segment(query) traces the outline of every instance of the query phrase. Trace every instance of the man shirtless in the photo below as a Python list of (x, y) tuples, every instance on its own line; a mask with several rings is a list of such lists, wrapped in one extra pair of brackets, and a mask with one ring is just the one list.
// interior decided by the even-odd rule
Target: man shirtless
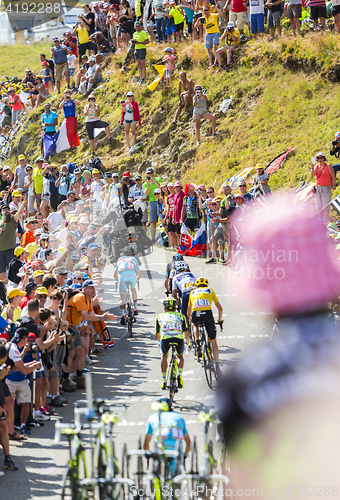
[(194, 83), (190, 80), (187, 79), (185, 72), (181, 72), (180, 75), (179, 88), (178, 90), (179, 102), (173, 122), (175, 124), (182, 111), (185, 107), (185, 113), (189, 112), (188, 111), (188, 106), (191, 100), (191, 98), (194, 94)]

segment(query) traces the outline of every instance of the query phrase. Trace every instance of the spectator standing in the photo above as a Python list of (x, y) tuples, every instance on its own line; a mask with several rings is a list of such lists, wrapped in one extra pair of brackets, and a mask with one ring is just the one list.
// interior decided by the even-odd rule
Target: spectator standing
[(50, 192), (50, 207), (53, 213), (57, 211), (58, 203), (58, 188), (55, 184), (58, 179), (59, 175), (59, 171), (57, 166), (53, 164), (52, 164), (49, 169), (48, 173), (46, 174), (48, 178), (49, 182)]
[(174, 56), (174, 49), (169, 47), (166, 47), (168, 48), (164, 49), (165, 55), (162, 60), (162, 61), (166, 63), (165, 72), (165, 76), (166, 86), (168, 87), (171, 82), (171, 73), (175, 68), (174, 63), (176, 60), (176, 56)]
[(71, 98), (71, 94), (69, 90), (65, 90), (64, 93), (64, 98), (58, 107), (63, 110), (66, 121), (66, 123), (68, 134), (68, 139), (71, 149), (76, 147), (80, 145), (78, 133), (78, 126), (76, 114), (76, 106), (79, 106), (80, 103), (76, 100)]
[(95, 3), (92, 5), (95, 16), (95, 28), (101, 32), (106, 34), (106, 16), (103, 12), (99, 7), (98, 3)]
[(312, 160), (311, 167), (311, 175), (315, 177), (316, 191), (316, 195), (315, 199), (317, 208), (319, 212), (323, 210), (323, 216), (326, 222), (328, 218), (330, 207), (329, 203), (331, 202), (332, 198), (332, 192), (336, 187), (336, 179), (334, 171), (331, 165), (326, 162), (326, 157), (323, 152), (319, 152), (315, 158), (318, 162), (316, 165)]
[(53, 79), (53, 74), (46, 60), (41, 63), (42, 69), (40, 73), (42, 76), (45, 87), (48, 94), (49, 94), (50, 90), (49, 86)]
[[(233, 22), (235, 27), (239, 30), (240, 34), (243, 34), (244, 26), (244, 25), (247, 21), (246, 16), (246, 10), (247, 10), (246, 6), (248, 2), (248, 0), (232, 0), (232, 8), (231, 10), (229, 19)], [(227, 10), (227, 6), (225, 6), (224, 10), (226, 11)]]
[(205, 27), (206, 32), (205, 39), (205, 46), (207, 50), (208, 54), (209, 64), (210, 69), (213, 65), (213, 55), (212, 50), (214, 50), (215, 57), (216, 59), (216, 52), (218, 48), (219, 42), (219, 36), (220, 32), (218, 26), (218, 19), (223, 16), (223, 12), (215, 5), (213, 7), (215, 12), (211, 14), (209, 6), (204, 6), (203, 11), (205, 15), (201, 18)]
[(178, 92), (179, 102), (173, 122), (175, 124), (183, 109), (185, 109), (185, 113), (189, 113), (188, 108), (189, 104), (192, 102), (192, 98), (195, 92), (194, 89), (194, 83), (190, 80), (187, 79), (186, 72), (181, 72), (179, 76), (180, 76)]
[(167, 197), (167, 211), (165, 215), (164, 223), (167, 224), (169, 247), (177, 250), (178, 244), (176, 230), (175, 226), (173, 222), (173, 216), (174, 198), (175, 194), (174, 183), (170, 182), (167, 186), (170, 194)]
[[(49, 103), (45, 103), (44, 106), (44, 113), (42, 114), (41, 121), (44, 128), (44, 134), (49, 136), (53, 136), (56, 132), (56, 127), (58, 123), (58, 116), (56, 112), (52, 111), (51, 110), (51, 104)], [(42, 138), (42, 149), (43, 151), (44, 142), (44, 138)]]
[(124, 124), (125, 135), (126, 145), (129, 152), (131, 146), (130, 141), (130, 129), (132, 136), (132, 146), (136, 145), (136, 130), (137, 124), (141, 125), (141, 121), (140, 116), (138, 103), (134, 99), (134, 95), (132, 91), (128, 91), (126, 95), (126, 101), (121, 101), (122, 109), (120, 124)]
[(122, 189), (121, 194), (122, 192), (124, 206), (126, 207), (130, 205), (129, 198), (130, 189), (135, 185), (135, 180), (131, 179), (130, 172), (126, 170), (123, 174), (122, 183)]
[[(188, 27), (189, 41), (192, 42), (194, 41), (193, 30), (193, 21), (195, 12), (192, 0), (188, 0), (186, 5), (183, 5), (183, 8), (185, 15), (187, 27)], [(223, 3), (226, 0), (222, 0)], [(224, 15), (222, 18), (223, 19)]]
[(55, 80), (57, 88), (58, 93), (60, 93), (62, 74), (64, 74), (68, 88), (70, 88), (70, 82), (69, 67), (67, 61), (67, 54), (71, 54), (73, 51), (61, 43), (58, 37), (53, 38), (54, 47), (51, 48), (51, 54), (54, 60), (55, 68)]
[(144, 182), (143, 186), (145, 194), (149, 196), (149, 216), (151, 227), (151, 238), (153, 242), (155, 241), (156, 231), (156, 225), (158, 221), (157, 208), (157, 199), (154, 194), (154, 190), (160, 187), (162, 180), (161, 178), (153, 176), (154, 170), (151, 166), (146, 169), (147, 178), (146, 182)]
[[(271, 0), (267, 0), (266, 5), (268, 9), (268, 18), (267, 22), (269, 29), (270, 35), (269, 40), (274, 40), (275, 26), (277, 29), (278, 36), (281, 36), (281, 27), (280, 23), (282, 11), (281, 13), (281, 6), (282, 0), (277, 0), (273, 1)], [(314, 0), (318, 2), (323, 0)]]
[(3, 204), (1, 208), (1, 214), (2, 218), (0, 221), (0, 280), (2, 281), (6, 279), (6, 271), (10, 262), (14, 256), (14, 250), (16, 247), (16, 233), (19, 220), (22, 213), (26, 205), (26, 201), (24, 201), (15, 215), (11, 215), (10, 209), (8, 204)]
[(90, 29), (88, 25), (82, 20), (78, 21), (73, 29), (73, 34), (77, 34), (78, 40), (78, 48), (79, 62), (80, 66), (83, 62), (82, 58), (85, 54), (87, 50), (94, 50), (96, 53), (97, 47), (95, 43), (89, 41), (89, 33)]
[(25, 260), (29, 255), (29, 253), (25, 251), (25, 249), (19, 246), (17, 246), (14, 251), (14, 257), (10, 262), (8, 268), (8, 272), (9, 288), (11, 288), (15, 285), (16, 286), (20, 284), (21, 278), (17, 274), (24, 264)]
[[(258, 37), (258, 32), (263, 39), (264, 29), (264, 0), (250, 0), (250, 15), (251, 33), (254, 35), (255, 41)], [(291, 20), (292, 26), (293, 29), (293, 23)], [(293, 0), (291, 1), (297, 1)], [(302, 0), (296, 0), (301, 1)], [(284, 4), (287, 5), (289, 4)], [(300, 25), (299, 28), (300, 30)]]
[(13, 184), (13, 189), (20, 189), (24, 190), (24, 185), (26, 174), (26, 160), (25, 155), (22, 154), (18, 156), (19, 165), (17, 166), (15, 170), (15, 174)]
[(86, 104), (84, 109), (85, 119), (85, 125), (89, 140), (90, 147), (92, 155), (94, 156), (95, 145), (94, 140), (94, 130), (100, 128), (104, 128), (109, 142), (113, 141), (112, 140), (110, 134), (110, 128), (108, 123), (104, 121), (100, 120), (100, 109), (99, 105), (95, 103), (96, 99), (94, 95), (89, 95), (88, 100), (88, 104)]
[(240, 34), (239, 30), (234, 27), (233, 21), (229, 21), (226, 29), (221, 37), (221, 41), (226, 40), (226, 44), (224, 46), (217, 50), (216, 54), (216, 58), (221, 69), (223, 66), (222, 60), (222, 56), (227, 52), (227, 64), (225, 68), (227, 72), (229, 71), (232, 57), (234, 51), (240, 42)]
[(21, 102), (19, 94), (15, 94), (15, 91), (13, 87), (9, 87), (7, 91), (8, 96), (10, 105), (12, 110), (12, 126), (13, 126), (17, 123), (24, 108), (22, 103)]
[(45, 55), (46, 54), (40, 54), (40, 59), (41, 63), (47, 62), (48, 67), (51, 71), (52, 75), (52, 80), (54, 84), (54, 63), (52, 59), (47, 59)]
[(327, 13), (326, 4), (325, 0), (309, 0), (310, 14), (313, 21), (313, 26), (314, 30), (318, 30), (318, 20), (320, 20), (320, 23), (323, 29), (325, 26), (325, 18), (327, 17)]
[[(300, 19), (302, 16), (302, 0), (288, 0), (284, 5), (284, 12), (290, 21), (293, 35), (300, 35)], [(340, 0), (339, 2), (339, 6), (334, 7), (334, 1), (333, 2), (332, 15), (334, 16), (335, 24), (335, 33), (338, 33), (339, 29), (339, 15), (337, 19), (333, 13), (333, 10), (340, 13), (339, 7), (340, 5)]]
[(257, 164), (255, 168), (256, 170), (256, 174), (253, 179), (253, 184), (260, 183), (264, 194), (266, 195), (271, 194), (271, 190), (268, 184), (269, 180), (269, 176), (268, 175), (264, 170), (262, 164)]
[(64, 33), (64, 35), (66, 38), (64, 39), (64, 43), (68, 48), (72, 50), (72, 55), (78, 57), (77, 38), (71, 35), (73, 34), (69, 31), (68, 31)]
[(165, 32), (166, 28), (166, 24), (165, 19), (163, 15), (164, 13), (163, 0), (153, 0), (152, 3), (152, 7), (154, 18), (156, 25), (157, 35), (157, 39), (158, 43), (161, 43), (162, 41), (166, 41), (166, 36)]
[(176, 181), (174, 185), (175, 192), (173, 208), (173, 216), (172, 218), (175, 229), (177, 235), (180, 235), (181, 229), (181, 218), (183, 205), (183, 201), (185, 196), (183, 191), (183, 187), (181, 182), (180, 181)]
[(164, 8), (164, 12), (163, 16), (165, 20), (166, 29), (165, 32), (167, 39), (167, 41), (170, 45), (171, 41), (171, 37), (175, 34), (175, 31), (174, 18), (170, 16), (170, 8), (168, 0), (164, 0), (163, 2)]
[(88, 31), (90, 35), (94, 33), (95, 29), (95, 15), (92, 11), (89, 5), (90, 4), (84, 4), (83, 7), (85, 14), (81, 14), (78, 16), (80, 20), (84, 22), (84, 23), (89, 29)]
[(71, 182), (73, 178), (73, 175), (69, 173), (69, 169), (67, 165), (68, 164), (63, 164), (61, 167), (60, 175), (59, 176), (55, 183), (55, 187), (58, 187), (58, 202), (59, 204), (66, 200), (68, 192), (70, 188)]
[(12, 122), (12, 111), (9, 102), (9, 98), (7, 97), (3, 97), (1, 101), (2, 103), (2, 108), (0, 112), (0, 115), (2, 116), (2, 120), (0, 116), (0, 125), (1, 133), (5, 133), (5, 127), (9, 128)]
[(169, 17), (173, 17), (174, 21), (175, 31), (176, 40), (179, 44), (180, 41), (184, 42), (184, 36), (183, 32), (184, 24), (184, 18), (185, 20), (184, 11), (182, 5), (177, 6), (175, 0), (170, 0), (170, 6)]
[(182, 210), (180, 223), (182, 226), (183, 222), (187, 228), (192, 231), (199, 228), (200, 222), (200, 214), (198, 204), (198, 198), (195, 192), (194, 184), (188, 184), (185, 186), (184, 193), (183, 206)]
[(207, 99), (206, 95), (202, 93), (202, 87), (196, 84), (195, 89), (195, 94), (193, 98), (193, 105), (194, 107), (193, 118), (195, 122), (195, 128), (197, 141), (196, 145), (198, 146), (200, 143), (200, 122), (202, 118), (207, 119), (211, 121), (212, 131), (212, 135), (215, 136), (217, 135), (216, 128), (216, 120), (215, 116), (208, 112), (207, 107)]
[(146, 49), (146, 45), (150, 43), (150, 38), (149, 34), (144, 31), (140, 21), (136, 21), (134, 25), (136, 30), (133, 34), (133, 38), (132, 41), (134, 44), (135, 51), (134, 52), (135, 59), (137, 63), (139, 75), (140, 80), (136, 83), (140, 85), (144, 83), (146, 71), (145, 69)]
[(38, 166), (33, 169), (34, 192), (34, 199), (35, 199), (38, 211), (40, 211), (40, 205), (42, 197), (43, 183), (43, 167), (44, 161), (43, 157), (39, 156), (36, 161), (36, 165)]
[[(135, 183), (130, 189), (128, 195), (128, 199), (129, 203), (132, 203), (137, 200), (141, 200), (145, 203), (147, 196), (145, 193), (144, 188), (142, 185), (142, 178), (140, 174), (136, 174), (134, 178)], [(142, 220), (142, 225), (145, 232), (146, 232), (146, 224), (148, 220), (148, 215), (147, 208), (144, 212)]]
[(247, 203), (254, 201), (254, 199), (253, 195), (248, 192), (247, 191), (247, 186), (246, 181), (240, 181), (238, 186), (242, 195), (244, 199), (244, 202)]

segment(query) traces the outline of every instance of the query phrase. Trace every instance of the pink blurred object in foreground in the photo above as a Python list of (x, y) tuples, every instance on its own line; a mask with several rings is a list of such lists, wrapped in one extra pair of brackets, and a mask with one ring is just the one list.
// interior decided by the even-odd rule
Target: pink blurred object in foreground
[(340, 268), (338, 261), (331, 260), (329, 244), (326, 238), (326, 230), (324, 225), (309, 208), (300, 209), (289, 201), (281, 198), (276, 198), (268, 202), (268, 210), (259, 210), (258, 206), (249, 213), (242, 227), (244, 231), (244, 252), (239, 280), (244, 306), (244, 298), (247, 297), (247, 303), (266, 311), (271, 311), (279, 314), (295, 313), (308, 311), (324, 306), (326, 302), (338, 297), (340, 288)]

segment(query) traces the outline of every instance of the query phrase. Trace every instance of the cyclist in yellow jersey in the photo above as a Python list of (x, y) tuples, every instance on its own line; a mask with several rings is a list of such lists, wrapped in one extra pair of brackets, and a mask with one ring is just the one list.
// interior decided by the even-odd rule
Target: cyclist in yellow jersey
[(204, 323), (208, 334), (208, 336), (211, 341), (216, 368), (216, 372), (218, 376), (222, 375), (219, 365), (219, 351), (216, 339), (216, 328), (212, 311), (212, 302), (214, 302), (218, 310), (218, 322), (221, 323), (223, 311), (222, 307), (213, 289), (209, 288), (209, 281), (205, 278), (199, 278), (196, 282), (197, 289), (191, 291), (189, 297), (187, 315), (191, 320), (193, 325), (195, 341), (197, 346), (198, 355), (200, 355), (200, 342), (198, 332), (198, 323)]

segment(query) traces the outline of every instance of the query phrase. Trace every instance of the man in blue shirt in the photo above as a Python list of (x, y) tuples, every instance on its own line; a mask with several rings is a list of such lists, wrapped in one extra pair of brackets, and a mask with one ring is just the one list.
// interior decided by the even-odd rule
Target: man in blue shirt
[[(190, 451), (191, 443), (184, 419), (180, 415), (180, 414), (172, 410), (172, 401), (168, 398), (159, 398), (156, 403), (152, 405), (152, 408), (157, 408), (158, 412), (150, 416), (147, 422), (147, 427), (143, 445), (143, 449), (147, 451), (150, 450), (150, 445), (153, 434), (157, 440), (160, 434), (162, 444), (165, 450), (171, 450), (178, 451), (183, 457), (183, 440), (185, 443), (184, 456), (187, 456)], [(169, 462), (170, 471), (173, 476), (180, 471), (176, 471), (176, 459), (171, 459), (170, 457)]]
[(55, 134), (56, 132), (56, 127), (58, 123), (58, 116), (56, 112), (52, 111), (51, 110), (51, 104), (49, 103), (45, 103), (44, 106), (44, 112), (41, 119), (43, 125), (45, 130), (45, 134), (51, 136)]
[(64, 74), (67, 83), (67, 87), (70, 88), (70, 79), (69, 68), (67, 60), (67, 54), (72, 54), (72, 50), (65, 45), (61, 43), (58, 37), (53, 38), (54, 45), (51, 49), (51, 54), (54, 60), (55, 68), (55, 80), (57, 88), (58, 93), (60, 93), (60, 88), (61, 84), (62, 74)]

